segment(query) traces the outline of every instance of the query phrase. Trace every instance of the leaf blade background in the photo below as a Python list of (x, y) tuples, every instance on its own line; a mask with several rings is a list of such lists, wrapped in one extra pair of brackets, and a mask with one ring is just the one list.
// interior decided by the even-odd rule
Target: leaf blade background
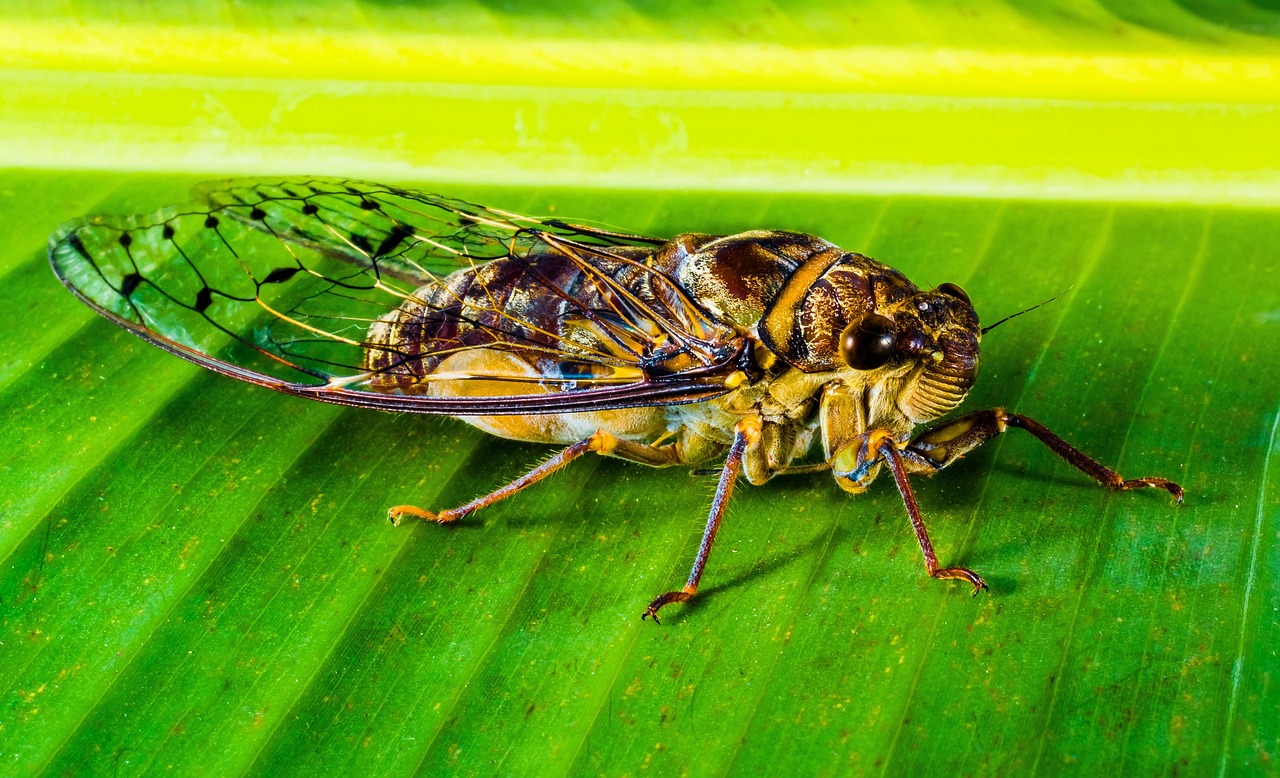
[[(937, 97), (726, 93), (663, 92), (688, 80), (584, 93), (573, 69), (516, 73), (521, 86), (414, 87), (349, 77), (342, 87), (291, 78), (326, 50), (286, 60), (280, 81), (163, 74), (162, 66), (124, 62), (121, 73), (78, 74), (88, 59), (31, 62), (29, 46), (7, 53), (6, 161), (91, 172), (9, 170), (0, 182), (7, 235), (0, 314), (10, 336), (0, 388), (8, 455), (0, 476), (5, 711), (0, 751), (21, 772), (144, 771), (622, 772), (883, 771), (1038, 773), (1115, 766), (1138, 772), (1267, 770), (1280, 738), (1276, 693), (1276, 402), (1275, 149), (1262, 142), (1278, 114), (1266, 97), (1220, 106), (1193, 92), (1181, 104), (1115, 103), (1117, 78), (1081, 101), (1082, 80), (929, 77), (930, 55), (893, 85), (931, 83)], [(591, 461), (457, 529), (385, 526), (379, 518), (390, 503), (459, 503), (519, 472), (546, 451), (487, 438), (454, 422), (329, 409), (230, 384), (147, 349), (82, 309), (45, 273), (41, 245), (57, 222), (85, 213), (146, 211), (176, 200), (199, 176), (263, 171), (269, 160), (281, 169), (385, 175), (515, 210), (588, 217), (638, 231), (732, 231), (765, 225), (811, 231), (894, 264), (919, 283), (961, 282), (988, 321), (1068, 289), (1062, 299), (991, 334), (984, 346), (984, 374), (966, 408), (1003, 404), (1040, 419), (1124, 474), (1180, 477), (1190, 500), (1176, 511), (1155, 494), (1105, 494), (1029, 440), (1003, 439), (918, 488), (942, 558), (982, 570), (997, 592), (975, 601), (924, 577), (896, 495), (887, 484), (851, 500), (817, 476), (739, 491), (701, 599), (657, 629), (634, 618), (650, 597), (684, 578), (713, 484), (681, 474)], [(1224, 51), (1267, 63), (1275, 44), (1240, 17), (1209, 20), (1163, 5), (1155, 22), (1129, 19), (1130, 42), (1100, 46), (1100, 27), (1035, 28), (1053, 43), (1037, 53), (1119, 52), (1136, 61), (1170, 52), (1217, 67)], [(409, 94), (480, 119), (456, 128), (409, 119), (421, 134), (368, 126), (355, 109), (401, 104)], [(566, 14), (493, 17), (505, 33), (585, 47), (595, 26)], [(879, 7), (871, 17), (927, 41), (957, 41), (947, 24)], [(245, 19), (224, 8), (226, 29), (253, 37), (285, 23), (276, 17)], [(644, 43), (685, 20), (676, 13), (617, 34)], [(993, 33), (986, 53), (1033, 50), (1014, 33)], [(800, 31), (832, 15), (802, 4), (788, 11)], [(528, 132), (509, 122), (545, 97), (549, 106)], [(711, 15), (689, 40), (714, 40), (726, 27)], [(706, 63), (702, 77), (725, 87), (733, 69)], [(348, 11), (316, 10), (320, 30)], [(727, 108), (733, 132), (708, 135)], [(131, 177), (92, 168), (171, 171)]]

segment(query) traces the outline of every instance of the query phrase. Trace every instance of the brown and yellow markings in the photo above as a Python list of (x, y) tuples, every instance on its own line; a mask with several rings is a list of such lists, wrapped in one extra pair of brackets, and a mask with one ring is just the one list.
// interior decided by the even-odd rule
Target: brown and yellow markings
[[(295, 396), (358, 407), (453, 416), (499, 437), (561, 445), (561, 450), (524, 475), (465, 505), (434, 512), (406, 504), (390, 509), (391, 517), (455, 521), (539, 482), (585, 454), (607, 455), (654, 467), (718, 465), (719, 479), (695, 561), (684, 586), (651, 600), (644, 617), (695, 596), (737, 481), (761, 484), (778, 475), (827, 469), (848, 493), (865, 491), (883, 469), (894, 477), (930, 577), (968, 582), (976, 593), (988, 585), (975, 571), (938, 563), (909, 478), (931, 475), (1010, 428), (1025, 430), (1086, 475), (1111, 489), (1159, 488), (1182, 500), (1182, 487), (1162, 477), (1124, 479), (1028, 417), (995, 408), (937, 422), (963, 402), (978, 375), (981, 336), (1004, 321), (982, 328), (970, 298), (954, 283), (922, 291), (892, 267), (812, 235), (764, 229), (722, 236), (691, 232), (668, 239), (599, 229), (556, 218), (535, 218), (400, 187), (328, 178), (223, 181), (197, 188), (197, 202), (139, 216), (85, 218), (63, 226), (51, 238), (49, 257), (56, 276), (83, 302), (121, 327), (163, 349), (221, 374)], [(822, 463), (796, 465), (818, 447)], [(310, 510), (326, 510), (319, 495)]]

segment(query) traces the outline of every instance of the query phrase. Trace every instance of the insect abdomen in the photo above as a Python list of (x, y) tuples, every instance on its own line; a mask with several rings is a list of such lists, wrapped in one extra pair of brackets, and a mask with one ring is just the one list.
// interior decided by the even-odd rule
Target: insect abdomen
[[(577, 381), (607, 377), (608, 367), (570, 359), (577, 350), (587, 354), (618, 347), (592, 335), (589, 329), (573, 326), (574, 315), (584, 306), (603, 307), (602, 295), (583, 270), (550, 252), (534, 258), (494, 261), (482, 266), (456, 271), (440, 283), (422, 287), (413, 297), (370, 328), (366, 367), (379, 373), (372, 384), (386, 391), (442, 397), (499, 397), (554, 393)], [(575, 443), (601, 428), (625, 439), (651, 439), (666, 430), (666, 413), (662, 407), (642, 407), (613, 411), (536, 415), (462, 416), (462, 420), (503, 438), (546, 443)], [(603, 375), (580, 375), (589, 368)]]
[[(549, 249), (517, 259), (500, 259), (475, 267), (458, 270), (436, 283), (423, 286), (408, 300), (370, 327), (365, 367), (380, 374), (373, 383), (385, 390), (418, 393), (425, 377), (437, 372), (444, 360), (463, 351), (486, 348), (516, 354), (542, 378), (557, 382), (609, 377), (609, 366), (599, 362), (617, 353), (620, 365), (634, 361), (644, 344), (625, 342), (625, 338), (603, 336), (598, 327), (584, 318), (582, 310), (608, 312), (617, 307), (606, 286), (583, 270), (580, 264)], [(649, 298), (636, 277), (648, 273), (628, 264), (598, 257), (592, 265), (617, 284)], [(636, 349), (631, 353), (620, 353), (626, 345)], [(574, 355), (585, 358), (575, 363)]]

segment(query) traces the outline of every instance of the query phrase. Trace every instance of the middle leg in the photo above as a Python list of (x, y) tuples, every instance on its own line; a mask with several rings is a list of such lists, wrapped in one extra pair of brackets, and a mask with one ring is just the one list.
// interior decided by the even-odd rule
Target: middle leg
[(642, 620), (651, 617), (659, 624), (658, 613), (663, 606), (687, 601), (695, 595), (719, 529), (736, 481), (743, 468), (743, 460), (748, 447), (761, 437), (761, 425), (758, 419), (748, 418), (738, 422), (735, 429), (735, 435), (723, 468), (698, 552), (687, 582), (681, 590), (666, 592), (653, 600), (642, 615)]

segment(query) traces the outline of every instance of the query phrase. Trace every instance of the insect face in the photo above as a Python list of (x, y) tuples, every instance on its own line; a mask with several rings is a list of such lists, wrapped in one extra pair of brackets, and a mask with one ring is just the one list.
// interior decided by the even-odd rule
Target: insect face
[(901, 380), (896, 406), (913, 426), (933, 420), (957, 408), (972, 387), (978, 374), (980, 330), (977, 316), (964, 292), (952, 284), (944, 284), (936, 290), (917, 293), (905, 299), (891, 314), (895, 332), (894, 357), (910, 368)]
[(847, 323), (840, 338), (840, 353), (845, 365), (838, 380), (825, 391), (821, 420), (826, 448), (837, 483), (852, 494), (865, 491), (876, 477), (883, 461), (876, 443), (865, 434), (867, 430), (885, 430), (897, 437), (918, 425), (934, 420), (959, 406), (971, 388), (978, 373), (980, 332), (977, 316), (963, 290), (951, 283), (930, 291), (913, 291), (888, 304), (868, 310)]

